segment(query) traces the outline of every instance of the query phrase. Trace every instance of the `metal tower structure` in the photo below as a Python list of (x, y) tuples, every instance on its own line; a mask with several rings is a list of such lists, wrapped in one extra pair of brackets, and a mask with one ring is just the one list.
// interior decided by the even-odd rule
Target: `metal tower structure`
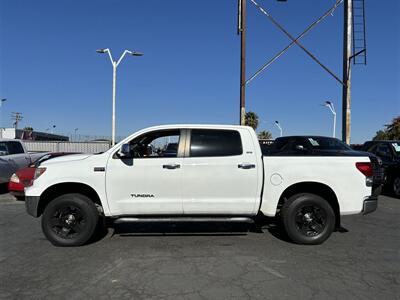
[[(269, 20), (292, 41), (291, 43), (269, 60), (251, 76), (247, 81), (245, 76), (246, 58), (246, 0), (238, 0), (238, 33), (241, 37), (240, 70), (240, 124), (244, 125), (245, 107), (245, 89), (247, 85), (281, 56), (289, 49), (296, 44), (299, 47), (312, 59), (318, 64), (342, 85), (343, 90), (342, 97), (342, 140), (349, 144), (350, 143), (351, 121), (351, 59), (356, 64), (366, 64), (367, 59), (366, 52), (365, 0), (336, 0), (332, 7), (327, 10), (323, 15), (312, 23), (299, 35), (295, 37), (290, 34), (271, 14), (268, 10), (263, 7), (255, 0), (250, 0)], [(332, 14), (344, 2), (343, 49), (343, 75), (341, 79), (335, 74), (304, 46), (300, 42), (300, 40), (327, 17)], [(286, 0), (277, 0), (284, 2)]]

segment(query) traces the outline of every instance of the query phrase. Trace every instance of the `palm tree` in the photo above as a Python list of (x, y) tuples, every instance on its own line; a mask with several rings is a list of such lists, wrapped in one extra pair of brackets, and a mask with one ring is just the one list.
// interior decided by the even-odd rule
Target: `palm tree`
[(386, 128), (378, 131), (373, 139), (374, 140), (396, 140), (400, 139), (400, 116), (398, 116), (394, 118), (390, 124), (384, 125)]
[(258, 134), (258, 138), (262, 140), (269, 140), (273, 139), (272, 135), (269, 131), (265, 130), (261, 131)]
[(386, 125), (386, 131), (388, 135), (389, 139), (395, 140), (400, 139), (400, 116), (398, 116), (393, 119), (391, 124)]
[(245, 114), (245, 125), (252, 127), (255, 131), (258, 126), (259, 122), (259, 120), (258, 115), (254, 112), (253, 112), (250, 111)]

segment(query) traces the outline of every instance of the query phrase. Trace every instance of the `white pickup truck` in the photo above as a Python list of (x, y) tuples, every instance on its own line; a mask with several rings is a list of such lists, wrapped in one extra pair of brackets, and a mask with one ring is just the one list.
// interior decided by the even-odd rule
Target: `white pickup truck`
[[(42, 215), (42, 228), (45, 235), (55, 246), (78, 246), (87, 242), (98, 228), (99, 220), (105, 218), (112, 220), (116, 223), (127, 222), (162, 222), (166, 221), (205, 222), (252, 222), (256, 216), (280, 217), (285, 231), (293, 242), (304, 244), (318, 244), (324, 242), (340, 224), (340, 216), (373, 212), (377, 207), (377, 196), (372, 186), (373, 169), (370, 159), (365, 153), (339, 154), (328, 156), (291, 155), (263, 156), (256, 134), (252, 128), (244, 126), (218, 125), (168, 125), (148, 128), (135, 133), (104, 153), (92, 155), (72, 155), (48, 160), (36, 169), (34, 184), (26, 190), (26, 208), (28, 213), (36, 218)], [(319, 140), (310, 140), (314, 146)], [(337, 144), (341, 141), (331, 139)]]

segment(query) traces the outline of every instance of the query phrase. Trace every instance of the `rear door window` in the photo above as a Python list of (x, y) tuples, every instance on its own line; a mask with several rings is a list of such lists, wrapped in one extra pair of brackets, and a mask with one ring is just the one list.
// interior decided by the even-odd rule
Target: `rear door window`
[(243, 152), (241, 138), (239, 132), (234, 130), (194, 129), (191, 132), (191, 136), (190, 157), (201, 157), (224, 156), (230, 156), (241, 155)]

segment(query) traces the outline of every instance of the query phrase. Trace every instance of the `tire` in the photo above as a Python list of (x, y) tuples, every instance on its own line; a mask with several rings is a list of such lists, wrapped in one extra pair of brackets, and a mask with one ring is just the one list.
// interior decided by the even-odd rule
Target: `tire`
[(41, 222), (42, 226), (42, 230), (47, 239), (55, 246), (80, 246), (88, 242), (94, 234), (98, 225), (99, 215), (97, 208), (89, 198), (83, 195), (75, 193), (71, 193), (60, 196), (56, 198), (48, 204), (44, 211)]
[(297, 194), (289, 198), (284, 204), (281, 211), (281, 218), (282, 224), (289, 238), (294, 242), (300, 244), (305, 244), (314, 245), (323, 243), (327, 239), (329, 238), (335, 227), (335, 214), (330, 204), (326, 200), (319, 196), (307, 193), (303, 193), (301, 194)]
[(400, 198), (400, 176), (396, 176), (393, 178), (392, 185), (392, 192), (395, 197)]
[(25, 196), (13, 196), (15, 197), (17, 201), (25, 201)]

